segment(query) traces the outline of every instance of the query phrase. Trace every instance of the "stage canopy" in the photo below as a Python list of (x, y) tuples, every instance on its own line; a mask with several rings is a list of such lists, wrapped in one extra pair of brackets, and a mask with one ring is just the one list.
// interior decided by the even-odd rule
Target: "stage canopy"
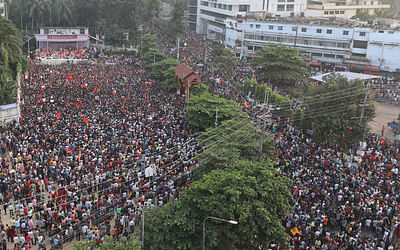
[(72, 47), (81, 48), (85, 48), (89, 47), (89, 38), (88, 27), (48, 27), (40, 29), (40, 34), (35, 34), (36, 40), (40, 49), (49, 48), (67, 48)]
[(312, 80), (320, 82), (325, 82), (324, 78), (329, 75), (334, 74), (347, 78), (349, 80), (356, 80), (354, 79), (367, 80), (378, 79), (382, 78), (382, 77), (374, 75), (370, 75), (358, 73), (350, 72), (329, 72), (331, 73), (327, 73), (318, 75), (311, 77)]

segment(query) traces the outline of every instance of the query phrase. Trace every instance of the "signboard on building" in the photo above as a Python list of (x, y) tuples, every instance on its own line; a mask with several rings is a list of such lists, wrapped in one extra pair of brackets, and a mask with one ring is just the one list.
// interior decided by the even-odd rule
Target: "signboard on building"
[(214, 31), (218, 33), (223, 33), (223, 29), (219, 27), (212, 25), (209, 24), (208, 27), (208, 29)]
[(0, 122), (1, 124), (5, 124), (10, 123), (14, 121), (18, 121), (18, 115), (19, 117), (18, 111), (18, 107), (17, 103), (13, 103), (13, 104), (4, 105), (0, 106)]

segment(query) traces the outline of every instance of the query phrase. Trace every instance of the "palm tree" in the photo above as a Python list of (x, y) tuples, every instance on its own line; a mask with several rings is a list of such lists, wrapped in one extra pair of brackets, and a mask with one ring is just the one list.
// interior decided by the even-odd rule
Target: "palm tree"
[(69, 0), (55, 0), (54, 7), (54, 13), (56, 17), (56, 24), (57, 26), (61, 24), (63, 24), (69, 26), (72, 24), (73, 17), (72, 4)]
[(27, 7), (26, 5), (28, 15), (31, 20), (32, 24), (32, 30), (33, 32), (34, 28), (35, 21), (37, 25), (39, 24), (37, 20), (42, 19), (41, 25), (42, 23), (42, 26), (44, 22), (44, 18), (45, 14), (50, 12), (51, 5), (51, 1), (49, 0), (31, 0), (27, 2)]
[(4, 58), (7, 57), (7, 64), (11, 63), (15, 63), (19, 60), (22, 55), (21, 45), (21, 41), (18, 30), (16, 28), (12, 23), (12, 22), (1, 17), (0, 18), (0, 56)]
[(16, 80), (13, 79), (5, 74), (2, 74), (0, 78), (0, 105), (10, 104), (11, 103), (15, 103), (17, 98), (17, 87)]

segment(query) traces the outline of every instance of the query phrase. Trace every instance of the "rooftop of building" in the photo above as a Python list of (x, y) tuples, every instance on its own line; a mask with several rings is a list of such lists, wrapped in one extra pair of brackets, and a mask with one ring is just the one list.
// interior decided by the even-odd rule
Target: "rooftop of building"
[(265, 12), (250, 12), (244, 17), (238, 18), (238, 20), (253, 21), (259, 21), (281, 23), (293, 24), (314, 25), (329, 26), (344, 27), (352, 28), (356, 27), (361, 28), (370, 28), (378, 30), (400, 30), (400, 22), (399, 20), (384, 18), (376, 18), (371, 22), (364, 22), (352, 19), (347, 19), (336, 17), (301, 17), (297, 16), (291, 17), (272, 17), (268, 16)]

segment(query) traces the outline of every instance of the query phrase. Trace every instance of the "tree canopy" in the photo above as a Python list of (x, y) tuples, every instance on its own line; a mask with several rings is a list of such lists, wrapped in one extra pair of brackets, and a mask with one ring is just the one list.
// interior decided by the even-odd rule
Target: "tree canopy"
[(303, 60), (304, 56), (298, 48), (294, 48), (282, 45), (283, 44), (268, 44), (267, 47), (262, 48), (257, 51), (255, 57), (252, 58), (250, 62), (256, 70), (257, 73), (266, 79), (277, 84), (293, 83), (293, 82), (307, 79), (308, 73), (305, 68), (309, 64)]
[[(241, 117), (235, 117), (235, 119), (223, 121), (217, 128), (209, 128), (204, 132), (200, 134), (199, 139), (200, 144), (205, 147), (205, 151), (198, 155), (196, 159), (200, 162), (200, 167), (194, 171), (194, 175), (197, 180), (214, 169), (224, 169), (229, 165), (237, 162), (241, 159), (256, 161), (260, 153), (259, 148), (261, 130), (253, 125), (247, 114), (243, 113)], [(272, 146), (270, 137), (265, 137), (264, 142), (262, 155), (265, 157), (269, 157), (273, 155), (274, 148)]]
[(20, 35), (18, 31), (11, 21), (7, 20), (0, 16), (0, 105), (8, 104), (16, 102), (17, 93), (17, 89), (16, 78), (19, 72), (25, 69), (26, 65), (26, 61), (22, 55), (21, 46), (21, 40)]
[(287, 244), (286, 240), (287, 236), (281, 222), (292, 208), (292, 201), (290, 192), (288, 188), (290, 184), (288, 179), (279, 176), (277, 170), (269, 163), (257, 163), (249, 161), (239, 161), (223, 170), (214, 170), (198, 181), (193, 182), (190, 188), (184, 192), (179, 200), (168, 204), (163, 207), (154, 209), (156, 215), (147, 218), (146, 224), (145, 241), (148, 249), (194, 249), (201, 246), (203, 221), (207, 216), (211, 216), (238, 221), (238, 226), (211, 220), (206, 221), (206, 248), (219, 250), (244, 249), (254, 249), (261, 245), (266, 245), (273, 240), (283, 246)]
[[(215, 48), (213, 52), (213, 65), (221, 75), (227, 78), (231, 77), (232, 75), (235, 64), (235, 60), (233, 57), (233, 53), (231, 49), (225, 48)], [(221, 45), (216, 45), (219, 46)]]
[(216, 113), (218, 107), (218, 121), (219, 123), (225, 120), (229, 120), (242, 114), (242, 109), (240, 105), (236, 102), (217, 97), (207, 92), (205, 92), (198, 96), (191, 96), (189, 99), (189, 104), (187, 107), (187, 119), (190, 125), (203, 129), (214, 126), (215, 124)]
[[(371, 121), (375, 114), (375, 109), (370, 97), (367, 98), (367, 106), (363, 107), (364, 103), (365, 94), (367, 90), (361, 80), (356, 80), (350, 81), (346, 78), (333, 74), (325, 78), (325, 83), (320, 86), (315, 87), (307, 86), (304, 91), (303, 104), (304, 109), (302, 114), (294, 122), (298, 124), (305, 129), (309, 129), (314, 131), (313, 137), (320, 142), (332, 141), (341, 145), (348, 147), (362, 139), (364, 132), (364, 128), (366, 128), (369, 121)], [(364, 118), (360, 121), (362, 110), (365, 107)]]

